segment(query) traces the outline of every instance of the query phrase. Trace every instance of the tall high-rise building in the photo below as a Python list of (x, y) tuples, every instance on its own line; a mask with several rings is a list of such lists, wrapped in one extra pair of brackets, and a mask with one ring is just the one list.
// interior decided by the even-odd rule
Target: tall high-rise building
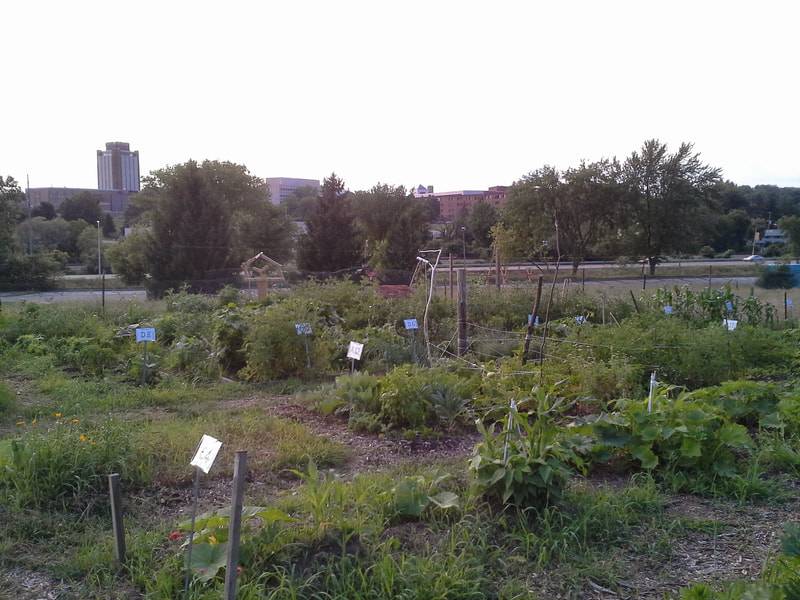
[(129, 143), (119, 142), (107, 142), (104, 150), (97, 150), (98, 190), (112, 190), (138, 192), (140, 188), (139, 163), (139, 151), (131, 151)]

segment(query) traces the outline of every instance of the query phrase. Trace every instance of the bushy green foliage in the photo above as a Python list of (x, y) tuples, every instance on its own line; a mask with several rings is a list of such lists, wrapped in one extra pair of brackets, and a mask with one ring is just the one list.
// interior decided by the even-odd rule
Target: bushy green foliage
[(381, 383), (380, 410), (380, 419), (387, 429), (420, 429), (425, 427), (452, 426), (469, 415), (469, 404), (476, 388), (476, 381), (461, 377), (444, 369), (427, 369), (410, 366), (401, 366), (388, 373)]
[(726, 381), (718, 386), (697, 390), (692, 395), (695, 400), (707, 402), (719, 408), (732, 422), (743, 424), (750, 428), (760, 426), (765, 427), (776, 426), (778, 417), (778, 407), (780, 400), (779, 390), (774, 384), (752, 381), (740, 381)]
[(18, 507), (33, 507), (43, 509), (82, 510), (92, 507), (106, 497), (108, 473), (119, 473), (126, 485), (134, 486), (148, 482), (148, 474), (143, 460), (133, 448), (130, 428), (112, 420), (95, 427), (85, 427), (75, 420), (67, 420), (58, 415), (59, 420), (46, 427), (43, 423), (28, 425), (31, 429), (11, 441), (0, 450), (0, 494), (11, 504)]
[(0, 418), (13, 410), (16, 404), (16, 400), (14, 392), (9, 386), (2, 382), (0, 382)]
[[(287, 301), (267, 307), (253, 317), (251, 329), (247, 332), (245, 345), (247, 360), (246, 365), (242, 372), (247, 379), (262, 382), (280, 378), (293, 377), (306, 377), (328, 372), (331, 368), (337, 349), (323, 326), (324, 321), (319, 314), (315, 314), (314, 307), (307, 303)], [(308, 336), (297, 335), (295, 323), (311, 323), (314, 335)], [(306, 352), (306, 342), (308, 346), (308, 356)], [(343, 354), (341, 347), (338, 351)]]
[(620, 411), (600, 417), (594, 424), (593, 429), (600, 445), (601, 453), (606, 459), (621, 451), (638, 462), (642, 469), (659, 471), (673, 476), (673, 483), (679, 488), (712, 482), (718, 478), (736, 478), (742, 473), (740, 458), (749, 454), (755, 446), (745, 426), (731, 421), (724, 411), (704, 402), (694, 400), (691, 394), (683, 393), (673, 400), (664, 393), (659, 393), (653, 400), (652, 412), (648, 412), (647, 401), (631, 401), (622, 403)]
[(576, 350), (567, 350), (562, 343), (555, 348), (560, 355), (578, 352), (595, 360), (609, 361), (613, 355), (623, 355), (634, 365), (638, 365), (644, 370), (657, 370), (659, 380), (695, 388), (718, 384), (722, 381), (740, 376), (754, 369), (768, 369), (772, 372), (786, 372), (792, 363), (795, 351), (780, 332), (760, 327), (740, 326), (734, 331), (728, 331), (720, 324), (713, 323), (698, 328), (682, 320), (663, 316), (642, 315), (629, 318), (616, 327), (583, 327), (568, 334), (567, 340), (578, 345)]
[(770, 324), (775, 318), (775, 311), (773, 306), (752, 295), (745, 298), (737, 296), (728, 285), (718, 289), (707, 288), (697, 292), (690, 290), (688, 286), (680, 287), (676, 286), (671, 289), (659, 288), (649, 299), (650, 304), (660, 313), (666, 305), (672, 307), (672, 318), (679, 317), (698, 323), (719, 323), (725, 318), (741, 320), (750, 325)]
[(483, 440), (475, 447), (469, 466), (475, 477), (479, 492), (502, 504), (511, 504), (521, 508), (541, 509), (559, 501), (573, 472), (572, 465), (582, 466), (582, 460), (565, 441), (563, 434), (553, 419), (558, 409), (558, 400), (548, 393), (542, 391), (533, 397), (535, 403), (530, 414), (520, 414), (514, 406), (510, 408), (504, 429), (499, 433), (495, 422), (487, 429), (480, 420), (475, 421)]

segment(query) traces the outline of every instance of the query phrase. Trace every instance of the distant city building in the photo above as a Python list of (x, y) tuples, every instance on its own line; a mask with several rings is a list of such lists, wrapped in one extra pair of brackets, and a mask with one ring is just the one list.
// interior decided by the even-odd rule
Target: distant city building
[(271, 202), (276, 205), (280, 204), (292, 195), (297, 190), (304, 188), (311, 188), (315, 193), (319, 191), (320, 187), (320, 181), (313, 179), (290, 178), (283, 177), (265, 178), (269, 187)]
[(424, 186), (420, 185), (414, 191), (414, 196), (418, 198), (435, 198), (439, 201), (440, 215), (440, 220), (447, 222), (455, 221), (460, 214), (471, 209), (474, 205), (482, 200), (498, 208), (502, 207), (505, 203), (508, 186), (494, 186), (486, 190), (465, 190), (435, 193), (432, 186)]
[(82, 188), (49, 187), (31, 188), (27, 190), (33, 208), (44, 202), (50, 203), (57, 211), (62, 203), (67, 199), (78, 194), (87, 192), (97, 199), (101, 210), (105, 213), (109, 213), (113, 216), (123, 216), (130, 198), (135, 193), (126, 191), (114, 190), (101, 190)]
[(121, 142), (107, 142), (104, 150), (97, 150), (98, 189), (136, 192), (140, 191), (139, 151), (131, 151), (129, 143)]

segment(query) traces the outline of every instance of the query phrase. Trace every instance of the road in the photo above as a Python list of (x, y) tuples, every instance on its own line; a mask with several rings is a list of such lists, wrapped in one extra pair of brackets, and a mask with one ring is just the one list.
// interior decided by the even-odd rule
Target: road
[[(20, 293), (13, 292), (7, 293), (0, 293), (0, 299), (1, 303), (20, 302), (46, 303), (71, 302), (85, 302), (92, 301), (101, 302), (102, 292), (98, 290), (69, 290), (65, 291), (55, 291)], [(144, 290), (107, 290), (105, 293), (106, 301), (133, 300), (146, 300), (146, 294)]]

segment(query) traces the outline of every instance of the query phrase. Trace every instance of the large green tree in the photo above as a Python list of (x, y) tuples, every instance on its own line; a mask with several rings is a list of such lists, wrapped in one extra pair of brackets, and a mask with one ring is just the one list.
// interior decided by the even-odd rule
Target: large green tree
[(307, 231), (300, 239), (298, 246), (298, 264), (301, 269), (314, 272), (325, 272), (338, 271), (359, 265), (361, 253), (361, 243), (356, 226), (349, 194), (345, 191), (344, 182), (334, 174), (324, 180), (318, 202), (307, 223)]
[(478, 249), (489, 249), (492, 244), (491, 230), (497, 222), (499, 217), (498, 212), (494, 206), (483, 200), (481, 200), (472, 206), (466, 217), (466, 224), (471, 238)]
[(512, 186), (504, 213), (504, 223), (515, 238), (517, 247), (527, 249), (527, 256), (534, 256), (544, 243), (550, 249), (558, 249), (562, 257), (567, 258), (575, 272), (591, 250), (609, 232), (618, 209), (621, 193), (619, 182), (619, 165), (615, 161), (603, 160), (593, 163), (582, 163), (579, 167), (560, 172), (553, 167), (546, 166), (527, 175)]
[(291, 255), (292, 226), (283, 211), (271, 205), (267, 188), (263, 180), (251, 175), (245, 166), (228, 162), (206, 161), (199, 163), (191, 161), (156, 171), (144, 179), (145, 186), (142, 194), (152, 202), (151, 231), (147, 244), (146, 259), (149, 276), (148, 287), (156, 296), (169, 288), (177, 287), (185, 283), (198, 290), (211, 290), (232, 279), (245, 259), (261, 251), (277, 260), (284, 260)]
[(59, 207), (59, 213), (65, 220), (70, 221), (81, 219), (85, 221), (91, 225), (95, 225), (97, 221), (102, 219), (103, 214), (97, 196), (91, 192), (85, 191), (70, 197), (63, 201)]
[(365, 257), (373, 266), (383, 270), (402, 270), (409, 271), (413, 269), (417, 253), (429, 239), (430, 215), (429, 204), (419, 200), (408, 194), (403, 186), (394, 186), (383, 184), (378, 184), (369, 190), (354, 192), (352, 201), (357, 224), (364, 239)]
[(698, 236), (702, 223), (700, 216), (718, 194), (720, 180), (720, 170), (703, 163), (691, 144), (683, 142), (675, 152), (670, 153), (665, 144), (653, 139), (645, 142), (639, 151), (634, 151), (626, 160), (623, 166), (625, 235), (625, 245), (631, 255), (643, 257), (648, 261), (650, 273), (654, 275), (656, 266), (664, 255), (674, 252), (685, 252), (701, 245)]
[(10, 176), (4, 177), (0, 174), (0, 266), (11, 256), (15, 248), (15, 229), (22, 212), (22, 203), (24, 199), (24, 195), (15, 179)]

